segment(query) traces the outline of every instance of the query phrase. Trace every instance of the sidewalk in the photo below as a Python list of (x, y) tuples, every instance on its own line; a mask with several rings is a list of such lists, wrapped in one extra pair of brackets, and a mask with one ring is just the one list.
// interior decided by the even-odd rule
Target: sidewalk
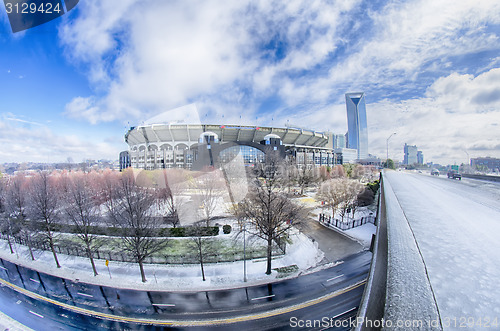
[[(61, 269), (56, 268), (54, 259), (50, 251), (36, 251), (36, 260), (32, 261), (29, 255), (28, 248), (20, 245), (16, 245), (17, 254), (11, 254), (6, 241), (0, 239), (0, 258), (41, 272), (68, 279), (92, 284), (119, 288), (155, 291), (192, 291), (222, 289), (262, 284), (283, 279), (274, 269), (271, 275), (265, 275), (266, 259), (246, 260), (247, 282), (243, 282), (244, 261), (204, 265), (206, 281), (202, 280), (200, 264), (180, 265), (144, 264), (147, 283), (142, 283), (138, 264), (110, 261), (109, 266), (109, 273), (104, 260), (95, 260), (96, 265), (99, 275), (93, 276), (92, 269), (88, 258), (58, 254)], [(285, 277), (293, 277), (301, 273), (308, 273), (314, 271), (324, 255), (318, 248), (318, 244), (311, 241), (304, 235), (295, 230), (291, 234), (292, 244), (288, 245), (287, 252), (284, 256), (273, 258), (272, 268), (276, 268), (297, 265), (298, 271)]]

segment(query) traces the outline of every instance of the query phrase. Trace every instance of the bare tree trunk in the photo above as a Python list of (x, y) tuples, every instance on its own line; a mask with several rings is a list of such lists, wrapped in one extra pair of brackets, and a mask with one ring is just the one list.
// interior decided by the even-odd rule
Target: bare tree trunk
[(14, 255), (14, 252), (11, 241), (10, 235), (7, 234), (7, 238), (8, 244), (12, 255), (13, 253)]
[(142, 281), (144, 284), (147, 280), (145, 274), (143, 263), (142, 259), (140, 260), (138, 260), (138, 262), (140, 269)]
[(35, 260), (33, 252), (31, 240), (29, 239), (27, 239), (28, 246), (30, 254), (31, 257), (33, 261)]
[(268, 238), (267, 243), (267, 267), (266, 274), (270, 275), (272, 271), (271, 271), (272, 253), (272, 238)]
[[(199, 248), (200, 260), (200, 264), (201, 268), (202, 276), (203, 281), (206, 281), (205, 277), (203, 261), (203, 257), (201, 244), (200, 242)], [(200, 240), (202, 240), (201, 238)]]
[(61, 268), (60, 264), (59, 263), (58, 258), (56, 253), (55, 248), (52, 237), (49, 237), (49, 244), (55, 260), (57, 268)]
[(98, 274), (94, 261), (91, 249), (89, 244), (87, 244), (87, 253), (91, 263), (94, 274), (94, 276), (97, 276)]

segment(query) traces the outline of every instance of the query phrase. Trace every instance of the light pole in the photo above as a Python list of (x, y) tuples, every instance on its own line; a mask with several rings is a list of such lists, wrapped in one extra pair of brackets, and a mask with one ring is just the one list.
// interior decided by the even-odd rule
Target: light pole
[(244, 256), (244, 282), (247, 282), (246, 269), (246, 220), (243, 220), (243, 226), (244, 248), (244, 252), (243, 250)]
[(388, 146), (389, 140), (392, 136), (396, 134), (396, 132), (395, 132), (393, 133), (387, 138), (386, 143), (386, 167), (388, 167), (388, 159), (389, 159), (388, 155), (388, 151), (389, 145)]
[(467, 155), (467, 167), (465, 168), (469, 169), (470, 163), (470, 159), (469, 154), (465, 149), (464, 151)]

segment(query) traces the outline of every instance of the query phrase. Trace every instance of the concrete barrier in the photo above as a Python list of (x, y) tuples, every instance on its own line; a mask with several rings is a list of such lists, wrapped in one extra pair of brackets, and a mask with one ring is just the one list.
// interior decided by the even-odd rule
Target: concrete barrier
[(462, 174), (462, 177), (467, 178), (483, 180), (491, 181), (500, 182), (500, 176), (487, 175), (469, 174)]

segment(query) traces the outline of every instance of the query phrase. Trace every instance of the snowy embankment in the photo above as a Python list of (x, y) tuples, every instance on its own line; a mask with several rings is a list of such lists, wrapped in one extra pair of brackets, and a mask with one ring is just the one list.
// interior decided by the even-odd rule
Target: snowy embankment
[[(104, 260), (95, 260), (99, 275), (94, 277), (88, 258), (58, 254), (61, 268), (56, 268), (52, 253), (47, 251), (36, 252), (36, 261), (31, 260), (27, 247), (15, 245), (16, 254), (11, 254), (6, 241), (0, 239), (0, 257), (17, 264), (59, 277), (99, 285), (131, 289), (173, 291), (178, 290), (199, 290), (218, 289), (260, 284), (281, 279), (285, 276), (292, 277), (300, 273), (315, 267), (323, 259), (323, 253), (318, 249), (318, 245), (296, 230), (290, 233), (292, 243), (287, 246), (286, 254), (278, 257), (273, 257), (272, 267), (276, 268), (297, 265), (298, 269), (295, 273), (287, 275), (280, 274), (274, 270), (271, 275), (265, 275), (266, 263), (265, 258), (246, 261), (247, 282), (243, 282), (244, 261), (223, 263), (205, 264), (206, 281), (202, 281), (200, 266), (198, 264), (180, 265), (146, 264), (145, 270), (148, 281), (142, 284), (138, 264), (110, 261), (109, 266), (109, 273)], [(230, 240), (231, 235), (222, 235)]]

